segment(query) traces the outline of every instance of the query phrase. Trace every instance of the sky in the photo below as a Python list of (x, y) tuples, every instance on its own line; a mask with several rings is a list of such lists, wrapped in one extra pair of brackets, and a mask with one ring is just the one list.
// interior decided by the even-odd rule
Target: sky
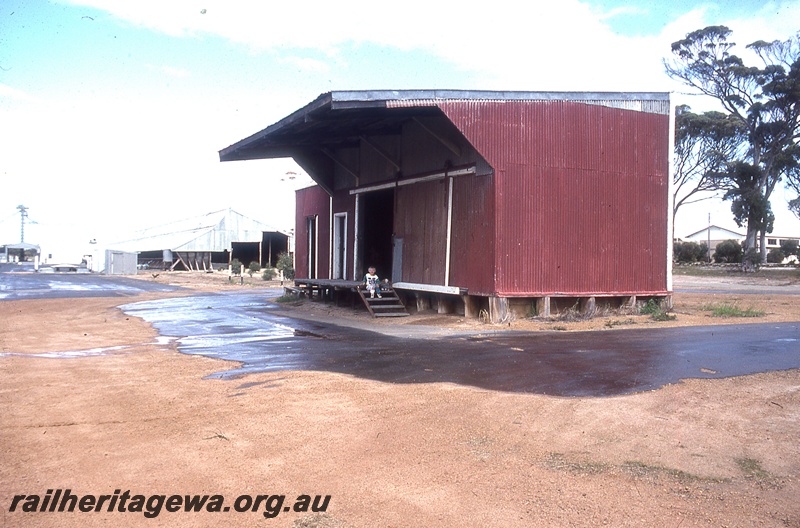
[[(716, 1), (591, 0), (460, 2), (341, 2), (249, 0), (0, 0), (0, 244), (20, 242), (22, 228), (18, 205), (28, 207), (24, 242), (39, 244), (53, 260), (74, 262), (97, 246), (111, 247), (137, 230), (229, 208), (281, 230), (294, 228), (294, 190), (313, 183), (292, 160), (266, 160), (220, 163), (217, 151), (267, 127), (330, 90), (405, 89), (461, 89), (553, 91), (671, 91), (678, 102), (701, 112), (715, 106), (667, 76), (662, 61), (669, 56), (670, 44), (705, 26), (723, 24), (732, 29), (737, 54), (748, 60), (745, 44), (758, 40), (786, 39), (800, 30), (800, 1)], [(685, 236), (711, 223), (736, 230), (728, 203), (709, 200), (681, 209), (676, 220), (676, 236)], [(773, 195), (777, 235), (800, 235), (800, 222), (788, 212), (786, 201), (794, 196), (779, 189)]]

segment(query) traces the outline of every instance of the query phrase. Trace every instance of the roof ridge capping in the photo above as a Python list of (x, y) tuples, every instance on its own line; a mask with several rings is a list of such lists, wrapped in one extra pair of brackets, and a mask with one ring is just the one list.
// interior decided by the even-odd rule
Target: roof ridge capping
[(320, 96), (330, 101), (331, 109), (381, 106), (389, 108), (433, 106), (448, 102), (457, 103), (496, 103), (565, 101), (665, 115), (670, 113), (670, 92), (649, 92), (531, 91), (444, 90), (382, 90), (380, 91), (341, 91), (329, 92)]
[(502, 91), (480, 90), (451, 90), (372, 90), (332, 91), (321, 95), (319, 99), (329, 97), (332, 102), (362, 102), (421, 100), (514, 101), (569, 100), (641, 100), (668, 101), (670, 97), (670, 92), (637, 92), (601, 91)]

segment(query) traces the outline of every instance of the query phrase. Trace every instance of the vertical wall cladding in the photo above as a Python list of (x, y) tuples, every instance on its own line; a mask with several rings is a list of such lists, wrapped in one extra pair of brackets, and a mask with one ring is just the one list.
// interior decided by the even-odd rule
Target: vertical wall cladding
[(446, 113), (495, 168), (496, 255), (495, 289), (499, 295), (660, 293), (666, 292), (668, 197), (669, 188), (668, 149), (669, 116), (564, 101), (487, 103), (472, 102), (445, 106)]
[(396, 189), (395, 224), (395, 236), (404, 239), (402, 278), (406, 282), (441, 285), (445, 283), (445, 259), (447, 207), (447, 183), (443, 180), (400, 187)]
[(329, 247), (330, 197), (320, 186), (313, 186), (296, 191), (295, 253), (295, 269), (297, 278), (308, 278), (308, 256), (309, 252), (308, 243), (309, 239), (307, 218), (316, 216), (318, 220), (318, 278), (329, 278), (328, 274), (329, 270), (328, 260), (330, 252)]
[(493, 293), (494, 257), (494, 194), (493, 177), (489, 175), (474, 175), (454, 178), (453, 184), (453, 207), (450, 276), (450, 285), (468, 288), (470, 295), (489, 295)]
[[(492, 198), (490, 177), (459, 176), (454, 179), (454, 190), (450, 278), (446, 277), (448, 190), (449, 182), (445, 179), (396, 187), (395, 200), (394, 236), (403, 239), (402, 276), (404, 282), (476, 288), (490, 288), (491, 276), (491, 251), (487, 251), (491, 221), (490, 217), (474, 219), (473, 214), (491, 214)], [(490, 172), (487, 163), (465, 139), (453, 124), (443, 116), (425, 116), (410, 121), (403, 127), (402, 142), (402, 172), (405, 177), (442, 170), (446, 167), (474, 164), (478, 171)]]
[[(333, 197), (333, 214), (342, 213), (347, 213), (347, 224), (346, 231), (347, 245), (345, 250), (346, 254), (346, 264), (345, 277), (349, 278), (353, 277), (355, 233), (355, 196), (351, 195), (346, 191), (335, 193)], [(326, 237), (331, 244), (332, 233), (330, 229), (321, 235)], [(322, 258), (331, 258), (327, 252)], [(326, 259), (326, 267), (328, 266)]]

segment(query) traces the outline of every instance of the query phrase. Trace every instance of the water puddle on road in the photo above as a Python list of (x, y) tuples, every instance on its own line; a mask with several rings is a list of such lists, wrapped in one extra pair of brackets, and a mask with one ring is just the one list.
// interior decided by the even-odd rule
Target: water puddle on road
[(147, 320), (164, 336), (175, 339), (180, 352), (239, 362), (237, 367), (212, 374), (208, 378), (237, 378), (246, 374), (292, 370), (312, 370), (340, 373), (390, 383), (453, 383), (509, 392), (530, 392), (562, 396), (611, 396), (654, 389), (687, 378), (719, 378), (800, 367), (800, 349), (797, 323), (727, 325), (723, 328), (706, 327), (563, 333), (500, 333), (430, 339), (399, 337), (354, 328), (293, 319), (277, 314), (264, 293), (236, 293), (200, 295), (134, 303), (121, 307), (126, 314)]

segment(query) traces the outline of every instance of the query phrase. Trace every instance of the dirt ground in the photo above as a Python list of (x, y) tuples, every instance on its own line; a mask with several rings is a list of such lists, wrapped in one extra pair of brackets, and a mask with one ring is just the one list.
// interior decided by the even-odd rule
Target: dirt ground
[[(223, 361), (181, 354), (143, 321), (123, 315), (116, 305), (175, 294), (145, 294), (138, 297), (0, 301), (0, 526), (277, 526), (300, 527), (449, 526), (800, 526), (800, 370), (717, 380), (688, 380), (653, 391), (609, 398), (567, 398), (498, 392), (451, 384), (389, 384), (328, 372), (283, 372), (252, 375), (235, 380), (203, 379), (207, 374), (224, 369)], [(591, 320), (515, 320), (511, 329), (624, 331), (628, 328), (689, 324), (800, 321), (799, 295), (792, 284), (772, 284), (768, 294), (676, 293), (673, 321), (655, 322), (650, 316), (609, 313)], [(220, 494), (230, 506), (241, 495), (285, 495), (288, 506), (300, 495), (331, 496), (325, 513), (282, 511), (271, 519), (257, 512), (161, 512), (153, 519), (136, 512), (39, 512), (9, 511), (14, 495), (44, 495), (59, 488), (80, 495), (168, 495)], [(177, 273), (141, 278), (212, 291), (273, 285), (256, 278), (236, 286), (215, 275)], [(428, 314), (376, 324), (431, 324), (478, 330), (488, 325), (463, 318)], [(367, 315), (311, 302), (284, 308), (299, 314), (359, 320)], [(766, 312), (755, 318), (713, 318), (711, 309), (719, 303)], [(764, 286), (732, 279), (733, 289)], [(688, 277), (681, 284), (704, 284), (711, 280)], [(95, 351), (69, 358), (69, 351)]]

